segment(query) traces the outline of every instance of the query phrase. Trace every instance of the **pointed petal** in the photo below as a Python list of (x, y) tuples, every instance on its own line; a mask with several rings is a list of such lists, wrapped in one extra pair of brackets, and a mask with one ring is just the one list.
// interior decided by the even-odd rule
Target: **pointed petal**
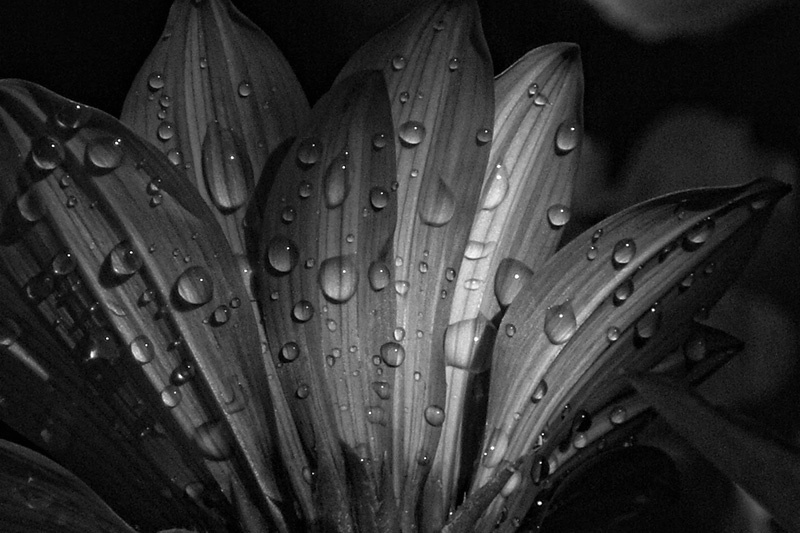
[[(453, 301), (445, 340), (446, 374), (448, 389), (446, 410), (448, 414), (429, 483), (442, 483), (444, 505), (449, 508), (454, 504), (461, 459), (460, 447), (464, 438), (462, 424), (471, 375), (490, 366), (489, 351), (496, 332), (490, 321), (513, 300), (515, 294), (554, 251), (569, 216), (569, 202), (580, 150), (583, 84), (579, 52), (576, 45), (560, 43), (542, 47), (530, 52), (497, 78), (495, 85), (496, 102), (494, 136), (479, 209), (475, 215), (468, 242), (453, 290)], [(472, 280), (485, 280), (476, 289)]]
[[(436, 450), (446, 397), (444, 373), (443, 334), (449, 315), (456, 269), (460, 263), (477, 203), (491, 143), (493, 115), (493, 92), (491, 86), (491, 62), (481, 29), (479, 11), (473, 1), (428, 3), (366, 44), (346, 65), (340, 77), (362, 68), (380, 68), (386, 77), (396, 132), (399, 221), (394, 237), (394, 281), (397, 294), (397, 327), (406, 335), (401, 343), (407, 358), (395, 373), (394, 394), (403, 401), (394, 403), (395, 490), (402, 499), (402, 515), (409, 526), (414, 519), (419, 493)], [(482, 280), (472, 280), (470, 285), (479, 285)]]
[[(265, 416), (271, 416), (255, 317), (246, 302), (248, 297), (237, 263), (212, 215), (195, 190), (183, 186), (182, 178), (165, 156), (108, 115), (64, 99), (33, 84), (6, 79), (0, 86), (0, 134), (6, 150), (17, 152), (3, 185), (3, 219), (20, 222), (3, 228), (0, 267), (4, 285), (14, 287), (18, 298), (4, 300), (2, 312), (19, 323), (21, 346), (47, 339), (59, 348), (17, 357), (40, 378), (39, 389), (53, 387), (60, 395), (84, 387), (81, 409), (97, 410), (120, 422), (123, 435), (139, 435), (138, 425), (157, 429), (144, 433), (134, 452), (181, 492), (196, 482), (226, 490), (232, 477), (242, 484), (263, 511), (282, 496), (269, 463), (273, 450)], [(20, 391), (24, 398), (36, 392)], [(70, 412), (69, 401), (61, 408)]]
[(9, 533), (23, 531), (80, 533), (87, 532), (134, 533), (134, 529), (129, 526), (85, 484), (67, 470), (45, 457), (25, 448), (0, 439), (0, 528)]
[(727, 418), (696, 393), (678, 386), (663, 378), (642, 375), (629, 378), (634, 387), (667, 421), (677, 432), (699, 450), (708, 460), (762, 504), (782, 526), (789, 530), (799, 530), (800, 522), (797, 511), (797, 503), (800, 499), (800, 451), (746, 426)]
[(764, 180), (741, 187), (690, 191), (669, 195), (632, 207), (602, 222), (560, 250), (522, 291), (505, 315), (496, 346), (484, 457), (474, 485), (479, 487), (504, 460), (513, 462), (529, 451), (543, 430), (550, 434), (562, 431), (578, 412), (601, 406), (626, 388), (619, 378), (621, 372), (648, 368), (683, 341), (689, 330), (685, 327), (696, 314), (715, 302), (741, 270), (776, 200), (786, 193), (786, 185)]
[(211, 208), (236, 254), (245, 253), (244, 207), (255, 188), (269, 156), (288, 138), (293, 136), (307, 114), (308, 106), (304, 93), (286, 61), (270, 39), (227, 0), (207, 0), (202, 2), (177, 0), (173, 5), (163, 34), (137, 76), (124, 104), (121, 120), (167, 155), (171, 162), (195, 184), (202, 197)]

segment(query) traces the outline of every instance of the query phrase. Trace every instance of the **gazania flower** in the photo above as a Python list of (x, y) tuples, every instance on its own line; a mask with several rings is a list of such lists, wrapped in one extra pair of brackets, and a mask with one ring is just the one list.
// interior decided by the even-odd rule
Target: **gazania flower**
[[(533, 50), (495, 80), (475, 3), (458, 1), (427, 4), (366, 44), (346, 65), (331, 90), (309, 111), (301, 89), (274, 45), (226, 0), (176, 1), (161, 38), (129, 92), (120, 121), (25, 81), (0, 82), (0, 162), (2, 166), (0, 351), (3, 420), (63, 466), (16, 445), (2, 444), (0, 519), (6, 531), (154, 531), (178, 527), (203, 531), (506, 531), (562, 519), (581, 480), (630, 442), (657, 409), (790, 528), (797, 523), (790, 500), (768, 488), (769, 475), (784, 475), (782, 488), (799, 486), (794, 452), (724, 419), (687, 389), (726, 361), (737, 343), (722, 333), (696, 323), (736, 277), (785, 185), (764, 179), (736, 188), (695, 190), (659, 198), (618, 213), (555, 251), (570, 216), (570, 191), (581, 143), (582, 82), (578, 47), (560, 43)], [(663, 456), (646, 447), (621, 460), (663, 466)], [(753, 459), (741, 465), (733, 441)]]

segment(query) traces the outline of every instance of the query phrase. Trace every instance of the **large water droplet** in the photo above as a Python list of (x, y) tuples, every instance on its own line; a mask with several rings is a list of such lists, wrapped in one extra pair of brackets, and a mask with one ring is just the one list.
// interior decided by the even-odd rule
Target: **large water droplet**
[(477, 131), (476, 136), (476, 142), (480, 145), (486, 144), (492, 140), (492, 130), (488, 128), (482, 128)]
[(31, 151), (31, 159), (37, 167), (43, 170), (52, 170), (62, 163), (64, 156), (64, 151), (60, 142), (48, 136), (42, 136), (32, 142)]
[(547, 393), (548, 389), (548, 385), (543, 378), (538, 384), (531, 395), (531, 400), (534, 404), (540, 402), (544, 397)]
[(634, 285), (632, 279), (629, 278), (621, 283), (615, 290), (613, 296), (613, 301), (614, 305), (618, 306), (623, 304), (632, 294), (634, 290)]
[(368, 270), (368, 276), (370, 285), (373, 290), (378, 291), (383, 290), (390, 282), (391, 274), (387, 264), (379, 261), (371, 263)]
[(132, 246), (129, 241), (125, 240), (117, 244), (110, 252), (108, 258), (109, 264), (113, 273), (119, 276), (128, 276), (133, 274), (139, 270), (143, 265), (143, 261), (141, 257)]
[(624, 406), (618, 406), (613, 408), (609, 415), (609, 419), (611, 423), (615, 425), (619, 425), (623, 423), (627, 420), (627, 412)]
[(292, 313), (292, 318), (298, 322), (307, 322), (313, 317), (314, 313), (314, 307), (309, 301), (305, 300), (300, 300), (293, 306)]
[(312, 166), (318, 161), (322, 154), (322, 144), (317, 138), (306, 138), (299, 144), (297, 151), (297, 160), (303, 165), (308, 166)]
[(86, 162), (101, 172), (108, 172), (116, 168), (121, 164), (123, 156), (122, 143), (121, 139), (117, 139), (109, 137), (105, 137), (91, 142), (86, 146)]
[(202, 305), (210, 301), (213, 297), (214, 287), (213, 281), (210, 274), (204, 267), (198, 266), (193, 266), (188, 268), (181, 274), (177, 280), (176, 285), (177, 296), (185, 303), (193, 306)]
[(386, 342), (380, 348), (380, 355), (381, 359), (387, 366), (394, 367), (400, 366), (403, 362), (405, 358), (405, 350), (400, 344), (393, 342)]
[(469, 260), (476, 260), (484, 258), (490, 255), (494, 250), (497, 244), (495, 241), (483, 242), (473, 240), (469, 240), (465, 248), (464, 257)]
[(196, 428), (194, 435), (194, 442), (203, 456), (207, 459), (215, 461), (222, 461), (230, 458), (233, 453), (233, 438), (223, 421), (211, 421), (203, 424)]
[(508, 192), (509, 184), (507, 176), (502, 164), (498, 163), (490, 179), (485, 183), (481, 201), (481, 208), (485, 210), (492, 210), (499, 206), (505, 198)]
[(282, 360), (286, 362), (290, 362), (294, 361), (299, 357), (300, 353), (300, 347), (296, 342), (290, 341), (283, 345), (280, 351), (280, 356)]
[(715, 225), (713, 218), (708, 217), (695, 225), (686, 232), (684, 243), (684, 247), (688, 250), (694, 250), (700, 247), (704, 243), (706, 242), (713, 232)]
[(299, 252), (297, 247), (291, 240), (284, 236), (278, 235), (271, 239), (267, 247), (266, 259), (269, 266), (276, 272), (282, 274), (289, 273), (297, 264), (299, 260)]
[(399, 280), (394, 282), (395, 292), (401, 296), (405, 296), (408, 292), (410, 288), (410, 282), (402, 280)]
[(533, 272), (527, 265), (516, 259), (508, 257), (502, 260), (499, 265), (496, 274), (494, 282), (494, 287), (495, 295), (501, 307), (508, 307), (519, 292), (524, 286), (533, 276)]
[(554, 204), (548, 208), (547, 213), (548, 223), (554, 228), (559, 228), (565, 226), (570, 219), (571, 213), (570, 208), (562, 204)]
[(444, 410), (440, 407), (436, 405), (430, 405), (425, 408), (424, 415), (426, 422), (432, 426), (437, 427), (441, 426), (443, 423), (445, 418), (445, 414)]
[(638, 321), (635, 326), (635, 331), (638, 338), (644, 340), (651, 338), (656, 334), (660, 326), (662, 314), (659, 304), (654, 304)]
[(155, 355), (155, 349), (152, 343), (148, 337), (144, 335), (139, 335), (132, 340), (129, 345), (129, 350), (134, 359), (141, 364), (146, 364), (152, 361)]
[(172, 122), (168, 121), (164, 121), (159, 124), (156, 131), (158, 139), (162, 141), (166, 141), (173, 138), (175, 134), (176, 130), (175, 126)]
[(163, 404), (169, 408), (173, 408), (177, 406), (180, 402), (182, 398), (182, 394), (180, 390), (176, 385), (170, 385), (161, 391), (161, 399)]
[(580, 140), (580, 129), (577, 124), (569, 122), (564, 122), (559, 125), (556, 133), (555, 142), (555, 150), (558, 155), (564, 155), (574, 150), (577, 146)]
[(385, 189), (381, 187), (373, 187), (370, 191), (370, 202), (374, 210), (378, 211), (384, 209), (388, 205), (389, 201), (389, 192)]
[(444, 349), (446, 365), (466, 370), (473, 373), (480, 373), (486, 370), (490, 363), (491, 347), (497, 334), (495, 326), (481, 313), (478, 317), (457, 322), (448, 326), (445, 332)]
[(399, 71), (404, 69), (406, 65), (406, 60), (403, 56), (399, 55), (392, 58), (391, 63), (392, 69), (395, 71)]
[(55, 118), (57, 125), (64, 129), (73, 130), (80, 128), (88, 121), (91, 115), (91, 110), (83, 105), (75, 103), (68, 103), (60, 108), (56, 113)]
[(242, 81), (238, 86), (237, 90), (239, 95), (244, 98), (249, 97), (252, 93), (252, 88), (250, 84), (246, 81)]
[(163, 74), (159, 72), (154, 72), (149, 75), (147, 82), (148, 88), (153, 91), (161, 90), (165, 85), (165, 80)]
[(456, 208), (456, 202), (455, 195), (445, 182), (440, 179), (436, 184), (434, 190), (424, 191), (421, 199), (418, 205), (418, 213), (423, 223), (435, 227), (440, 227), (448, 223), (453, 218)]
[(358, 283), (358, 272), (354, 256), (338, 256), (340, 257), (329, 258), (323, 261), (320, 266), (318, 279), (321, 290), (327, 299), (336, 303), (342, 303), (348, 301), (355, 293)]
[(633, 239), (626, 238), (617, 242), (613, 248), (612, 257), (612, 263), (615, 269), (620, 269), (627, 265), (634, 257), (636, 253), (636, 245)]
[(398, 134), (402, 144), (407, 147), (419, 145), (425, 138), (426, 134), (425, 126), (421, 122), (415, 121), (408, 121), (399, 126)]
[(577, 329), (575, 313), (569, 300), (565, 300), (563, 303), (548, 307), (545, 314), (544, 327), (545, 334), (550, 342), (557, 345), (565, 343), (570, 339)]
[(350, 187), (348, 166), (344, 155), (340, 155), (333, 160), (328, 167), (323, 178), (324, 182), (325, 203), (327, 208), (336, 208), (343, 204), (349, 192)]
[(225, 212), (229, 212), (241, 208), (248, 200), (250, 189), (254, 181), (252, 169), (243, 141), (232, 129), (222, 127), (217, 121), (208, 123), (202, 146), (202, 169), (207, 190), (216, 207)]
[(73, 254), (68, 251), (62, 251), (54, 257), (51, 263), (51, 271), (58, 276), (64, 276), (69, 274), (74, 271), (77, 266), (77, 262)]
[(378, 397), (384, 400), (388, 400), (391, 396), (391, 388), (388, 382), (384, 381), (377, 381), (372, 383), (372, 388)]
[(184, 360), (177, 365), (173, 370), (170, 376), (170, 381), (173, 385), (180, 386), (186, 384), (194, 378), (196, 374), (196, 368), (193, 362), (188, 360)]

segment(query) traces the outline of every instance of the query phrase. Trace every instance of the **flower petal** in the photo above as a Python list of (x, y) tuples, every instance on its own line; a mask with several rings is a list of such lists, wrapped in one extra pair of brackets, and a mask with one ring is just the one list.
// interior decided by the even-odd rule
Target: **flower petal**
[(769, 436), (726, 417), (696, 393), (678, 386), (666, 379), (653, 376), (637, 376), (629, 378), (635, 388), (667, 421), (677, 432), (699, 450), (711, 463), (765, 506), (779, 523), (788, 530), (798, 530), (800, 523), (796, 505), (800, 498), (800, 451)]
[(395, 155), (390, 136), (392, 128), (385, 83), (379, 72), (361, 72), (336, 85), (314, 108), (309, 123), (283, 163), (263, 211), (263, 226), (259, 250), (261, 299), (270, 350), (307, 450), (312, 450), (319, 504), (335, 508), (324, 510), (322, 520), (332, 520), (331, 514), (350, 521), (347, 495), (348, 459), (352, 454), (367, 464), (376, 500), (379, 494), (377, 481), (385, 459), (391, 456), (391, 381), (394, 367), (402, 363), (393, 343), (395, 300), (389, 284), (389, 263), (397, 208), (395, 189)]
[[(271, 417), (256, 322), (236, 260), (209, 210), (163, 155), (108, 115), (64, 99), (33, 84), (6, 79), (0, 86), (0, 142), (13, 157), (6, 162), (13, 168), (3, 186), (3, 219), (20, 222), (3, 227), (1, 258), (3, 285), (15, 287), (19, 298), (4, 300), (2, 313), (19, 326), (21, 343), (35, 345), (40, 337), (59, 347), (54, 351), (25, 352), (15, 356), (39, 377), (39, 387), (68, 393), (77, 386), (93, 393), (82, 408), (98, 410), (120, 423), (121, 438), (142, 434), (135, 453), (178, 491), (198, 492), (196, 483), (228, 490), (230, 482), (241, 483), (263, 511), (283, 497), (271, 470), (272, 440), (264, 413)], [(35, 391), (20, 391), (36, 403)], [(68, 401), (61, 408), (70, 411)]]
[(474, 1), (428, 3), (373, 39), (354, 55), (339, 77), (363, 68), (380, 68), (386, 77), (396, 131), (398, 218), (394, 241), (394, 287), (397, 294), (396, 326), (404, 335), (400, 343), (406, 354), (405, 362), (396, 369), (393, 393), (398, 400), (394, 405), (394, 489), (400, 498), (404, 527), (410, 528), (415, 516), (419, 494), (434, 456), (445, 413), (446, 387), (444, 375), (443, 333), (447, 325), (453, 292), (453, 281), (466, 244), (470, 226), (479, 201), (480, 188), (491, 144), (493, 116), (492, 66), (480, 24), (480, 15)]
[(216, 216), (235, 254), (245, 254), (244, 207), (256, 186), (269, 156), (288, 138), (294, 135), (307, 114), (308, 106), (303, 91), (288, 64), (270, 39), (227, 0), (176, 0), (173, 5), (162, 37), (139, 72), (124, 104), (121, 120), (169, 156), (171, 163), (186, 173)]
[[(464, 411), (471, 375), (487, 369), (491, 361), (489, 351), (496, 331), (491, 322), (501, 309), (507, 307), (523, 284), (553, 253), (569, 216), (569, 202), (580, 149), (583, 84), (579, 51), (575, 45), (561, 43), (542, 47), (530, 52), (497, 78), (495, 85), (496, 102), (494, 136), (481, 198), (480, 210), (475, 214), (468, 242), (453, 290), (453, 301), (445, 340), (446, 374), (448, 389), (446, 409), (447, 417), (428, 484), (443, 487), (443, 516), (454, 503), (457, 492), (455, 485), (460, 473), (461, 443), (464, 439), (462, 423), (465, 416), (475, 416)], [(484, 280), (478, 287), (474, 288), (474, 280)]]
[(689, 331), (686, 326), (697, 313), (714, 303), (741, 269), (775, 201), (787, 192), (784, 183), (761, 180), (739, 188), (705, 189), (668, 195), (630, 208), (604, 221), (561, 249), (521, 292), (504, 317), (497, 343), (492, 375), (493, 393), (490, 400), (484, 458), (473, 486), (480, 486), (503, 461), (513, 462), (530, 451), (542, 432), (563, 434), (576, 414), (598, 408), (627, 388), (619, 379), (620, 372), (647, 369), (682, 341)]
[(0, 439), (0, 525), (3, 531), (23, 531), (79, 533), (87, 532), (134, 533), (134, 529), (129, 526), (84, 483), (58, 464), (26, 448)]

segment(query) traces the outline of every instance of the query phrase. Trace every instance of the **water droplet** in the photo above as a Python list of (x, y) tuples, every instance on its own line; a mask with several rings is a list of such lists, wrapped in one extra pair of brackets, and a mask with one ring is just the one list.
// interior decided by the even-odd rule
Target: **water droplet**
[(588, 443), (588, 438), (585, 433), (579, 432), (581, 433), (576, 433), (573, 437), (572, 441), (572, 445), (577, 449), (582, 449), (586, 447)]
[(548, 223), (554, 228), (559, 228), (565, 226), (570, 219), (571, 213), (570, 208), (562, 204), (554, 204), (548, 208), (547, 213)]
[(378, 397), (384, 400), (388, 400), (391, 395), (391, 389), (389, 383), (385, 381), (377, 381), (372, 383), (372, 388)]
[(633, 239), (627, 238), (619, 241), (614, 246), (612, 254), (612, 263), (615, 269), (620, 269), (626, 266), (634, 257), (636, 253), (636, 245)]
[(86, 162), (98, 170), (107, 172), (116, 168), (121, 164), (123, 156), (122, 143), (121, 139), (117, 139), (109, 137), (105, 137), (91, 142), (86, 146)]
[(505, 198), (509, 189), (509, 183), (503, 165), (498, 163), (491, 177), (484, 187), (481, 202), (482, 209), (487, 210), (491, 210), (497, 208)]
[(545, 334), (551, 343), (557, 345), (564, 344), (570, 339), (577, 329), (575, 313), (569, 300), (565, 300), (563, 303), (548, 307), (545, 314), (544, 327)]
[(346, 159), (344, 155), (340, 155), (331, 162), (324, 175), (324, 187), (326, 207), (331, 208), (339, 207), (345, 200), (349, 192), (350, 187), (349, 178), (349, 173)]
[(703, 335), (693, 334), (684, 342), (683, 351), (685, 358), (689, 361), (693, 363), (699, 362), (705, 358), (707, 351), (707, 346), (706, 339)]
[(213, 296), (214, 288), (213, 281), (209, 273), (204, 267), (198, 266), (193, 266), (186, 269), (178, 278), (176, 284), (177, 296), (185, 303), (194, 306), (202, 305), (209, 302)]
[(23, 218), (30, 222), (35, 222), (41, 219), (45, 213), (45, 209), (38, 194), (30, 189), (17, 197), (17, 206)]
[(155, 208), (162, 204), (163, 200), (163, 197), (161, 193), (155, 193), (151, 198), (149, 202), (150, 206)]
[(157, 137), (162, 141), (166, 141), (172, 138), (175, 134), (176, 129), (174, 124), (169, 121), (162, 121), (157, 128)]
[(569, 153), (576, 148), (580, 140), (580, 129), (577, 124), (569, 122), (563, 122), (558, 127), (555, 138), (555, 150), (558, 155), (564, 155)]
[(381, 359), (387, 366), (394, 367), (400, 366), (403, 362), (405, 358), (405, 350), (400, 344), (393, 342), (386, 342), (380, 348), (380, 355)]
[(298, 196), (302, 199), (306, 199), (310, 197), (313, 189), (313, 187), (310, 182), (303, 180), (305, 181), (301, 181), (298, 187)]
[(296, 219), (297, 213), (294, 207), (290, 206), (286, 206), (283, 210), (281, 214), (281, 218), (283, 222), (287, 224), (292, 223)]
[(167, 108), (171, 106), (172, 102), (171, 98), (170, 96), (166, 94), (162, 94), (159, 99), (159, 103), (163, 108)]
[(492, 468), (499, 465), (508, 447), (509, 441), (508, 435), (499, 428), (495, 428), (493, 431), (485, 449), (483, 453), (483, 465), (487, 468)]
[(132, 340), (129, 345), (129, 350), (134, 359), (141, 364), (146, 364), (152, 361), (155, 355), (155, 350), (149, 338), (144, 335), (139, 335)]
[(183, 162), (183, 158), (181, 150), (173, 149), (168, 151), (167, 155), (168, 159), (172, 165), (176, 166), (180, 166)]
[(627, 420), (627, 413), (625, 407), (621, 406), (617, 406), (610, 412), (609, 417), (610, 422), (615, 425), (619, 425), (623, 423)]
[(391, 66), (394, 71), (399, 71), (405, 68), (406, 64), (406, 60), (403, 56), (399, 55), (392, 58), (391, 62)]
[(241, 97), (246, 98), (252, 94), (252, 88), (249, 82), (243, 80), (238, 86), (238, 93)]
[(445, 414), (444, 410), (440, 407), (436, 405), (430, 405), (425, 408), (424, 415), (426, 422), (432, 426), (437, 427), (441, 426), (443, 423), (445, 418)]
[(317, 138), (306, 138), (299, 144), (297, 151), (297, 160), (303, 165), (308, 166), (312, 166), (318, 161), (322, 154), (322, 144)]
[(482, 284), (482, 280), (475, 278), (471, 278), (464, 281), (464, 288), (471, 291), (480, 289)]
[(182, 398), (182, 394), (180, 390), (176, 385), (170, 385), (161, 391), (161, 399), (163, 404), (169, 408), (173, 408), (177, 406), (180, 402)]
[(376, 261), (371, 263), (368, 270), (368, 276), (370, 285), (373, 290), (378, 291), (383, 290), (390, 282), (390, 273), (389, 268), (385, 263)]
[(213, 312), (210, 318), (211, 323), (216, 326), (223, 325), (227, 323), (230, 317), (230, 310), (228, 306), (224, 305), (219, 305)]
[(159, 90), (163, 88), (165, 84), (164, 76), (159, 72), (153, 72), (148, 76), (147, 84), (150, 90), (155, 91)]
[(454, 57), (449, 60), (448, 64), (448, 68), (450, 71), (454, 71), (458, 70), (459, 66), (459, 59), (456, 57)]
[(549, 462), (546, 458), (538, 455), (534, 458), (531, 470), (531, 477), (534, 484), (538, 485), (548, 477), (550, 471)]
[(688, 289), (693, 285), (695, 276), (694, 272), (691, 272), (683, 278), (679, 284), (679, 289), (684, 291)]
[(473, 240), (469, 240), (465, 248), (464, 257), (469, 260), (476, 260), (488, 257), (494, 250), (497, 243), (493, 241), (487, 242), (482, 242)]
[(516, 333), (516, 329), (515, 325), (511, 324), (507, 324), (505, 327), (505, 332), (508, 337), (513, 337)]
[(702, 244), (706, 242), (713, 232), (715, 225), (713, 218), (708, 217), (695, 225), (686, 232), (684, 243), (684, 247), (688, 250), (694, 250), (700, 247)]
[(91, 115), (91, 110), (83, 105), (75, 103), (68, 103), (59, 109), (56, 113), (55, 119), (58, 126), (65, 129), (74, 130), (83, 126), (89, 119)]
[(157, 113), (157, 118), (161, 120), (162, 120), (166, 119), (167, 113), (165, 109), (159, 109)]
[(51, 263), (51, 271), (58, 276), (64, 276), (74, 271), (77, 265), (77, 262), (74, 256), (68, 251), (62, 251), (54, 257)]
[(537, 92), (534, 97), (534, 105), (541, 107), (551, 104), (548, 98), (545, 94), (542, 93), (537, 91)]
[(716, 266), (714, 262), (709, 262), (704, 268), (702, 273), (706, 276), (710, 276), (715, 270)]
[(445, 279), (449, 282), (451, 282), (455, 280), (457, 273), (455, 269), (451, 268), (447, 268), (445, 272)]
[(309, 321), (313, 317), (314, 313), (314, 308), (310, 301), (304, 300), (300, 300), (293, 306), (292, 311), (292, 316), (293, 320), (303, 323)]
[(54, 278), (48, 273), (42, 272), (29, 280), (25, 287), (25, 292), (28, 299), (36, 302), (40, 302), (49, 296), (54, 291)]
[(60, 142), (48, 136), (42, 136), (33, 141), (31, 147), (31, 156), (32, 160), (37, 167), (43, 170), (52, 170), (62, 163), (64, 156), (64, 151)]
[(132, 246), (130, 241), (124, 240), (117, 244), (110, 252), (108, 258), (109, 264), (113, 273), (119, 276), (128, 276), (133, 274), (139, 270), (143, 264), (143, 260), (136, 250)]
[(620, 330), (616, 326), (613, 326), (609, 327), (606, 333), (606, 337), (609, 342), (615, 342), (619, 339), (620, 335)]
[(434, 22), (433, 28), (435, 32), (439, 32), (443, 30), (445, 27), (445, 22), (442, 20), (438, 20), (435, 24)]
[(623, 304), (632, 294), (634, 290), (634, 285), (632, 279), (629, 278), (621, 283), (615, 290), (613, 294), (613, 301), (614, 305), (618, 306)]
[(240, 208), (247, 202), (250, 187), (248, 184), (253, 182), (253, 172), (244, 143), (236, 132), (229, 128), (223, 128), (217, 121), (208, 123), (201, 150), (202, 154), (202, 170), (207, 190), (216, 207), (225, 212), (229, 212)]
[(482, 128), (477, 131), (476, 136), (476, 140), (479, 145), (483, 145), (490, 142), (492, 139), (492, 130), (488, 128)]
[(370, 202), (374, 210), (378, 211), (384, 209), (388, 205), (389, 201), (389, 192), (385, 189), (381, 187), (373, 187), (370, 191)]
[(635, 331), (638, 338), (644, 340), (651, 338), (656, 334), (660, 326), (662, 313), (658, 304), (654, 304), (639, 320), (636, 324)]
[(456, 208), (455, 194), (440, 178), (432, 190), (423, 191), (423, 195), (418, 204), (418, 213), (423, 223), (435, 227), (440, 227), (446, 224), (453, 218)]
[(548, 392), (548, 386), (545, 380), (543, 379), (538, 383), (531, 396), (531, 401), (535, 404), (540, 402)]
[(379, 132), (373, 135), (372, 140), (372, 145), (375, 150), (380, 150), (386, 147), (388, 142), (388, 138), (387, 134)]
[(223, 421), (209, 421), (197, 427), (194, 434), (194, 442), (203, 456), (207, 459), (215, 461), (221, 461), (229, 459), (233, 454), (233, 440), (229, 430), (225, 425)]
[(445, 362), (449, 366), (466, 370), (472, 373), (480, 373), (486, 370), (490, 364), (491, 346), (493, 346), (496, 335), (496, 328), (483, 314), (479, 314), (476, 318), (459, 321), (448, 326), (445, 332), (444, 343)]
[(269, 266), (278, 273), (283, 274), (291, 272), (297, 264), (299, 260), (299, 252), (296, 245), (288, 237), (277, 235), (270, 240), (267, 249), (266, 258)]
[(398, 134), (402, 144), (408, 147), (415, 146), (421, 143), (425, 139), (426, 133), (425, 127), (421, 122), (415, 121), (407, 121), (399, 127)]
[(300, 399), (307, 399), (310, 394), (310, 387), (306, 384), (300, 384), (297, 388), (295, 392), (295, 395)]
[(499, 265), (496, 274), (494, 282), (494, 287), (495, 295), (501, 307), (508, 307), (519, 292), (533, 276), (533, 272), (527, 265), (516, 259), (509, 257), (502, 260)]
[(379, 406), (369, 406), (366, 413), (367, 415), (367, 419), (370, 423), (383, 425), (387, 425), (387, 418), (384, 409)]
[(320, 265), (318, 281), (321, 289), (326, 298), (331, 301), (337, 303), (343, 303), (347, 301), (355, 294), (358, 283), (358, 272), (354, 256), (341, 256), (325, 259)]
[(410, 287), (410, 283), (408, 281), (404, 281), (400, 280), (401, 281), (395, 281), (394, 285), (395, 291), (399, 296), (405, 296), (408, 292)]
[(194, 378), (196, 374), (196, 369), (194, 363), (188, 360), (185, 360), (180, 362), (178, 366), (174, 368), (170, 376), (170, 381), (173, 385), (180, 386), (186, 384)]

